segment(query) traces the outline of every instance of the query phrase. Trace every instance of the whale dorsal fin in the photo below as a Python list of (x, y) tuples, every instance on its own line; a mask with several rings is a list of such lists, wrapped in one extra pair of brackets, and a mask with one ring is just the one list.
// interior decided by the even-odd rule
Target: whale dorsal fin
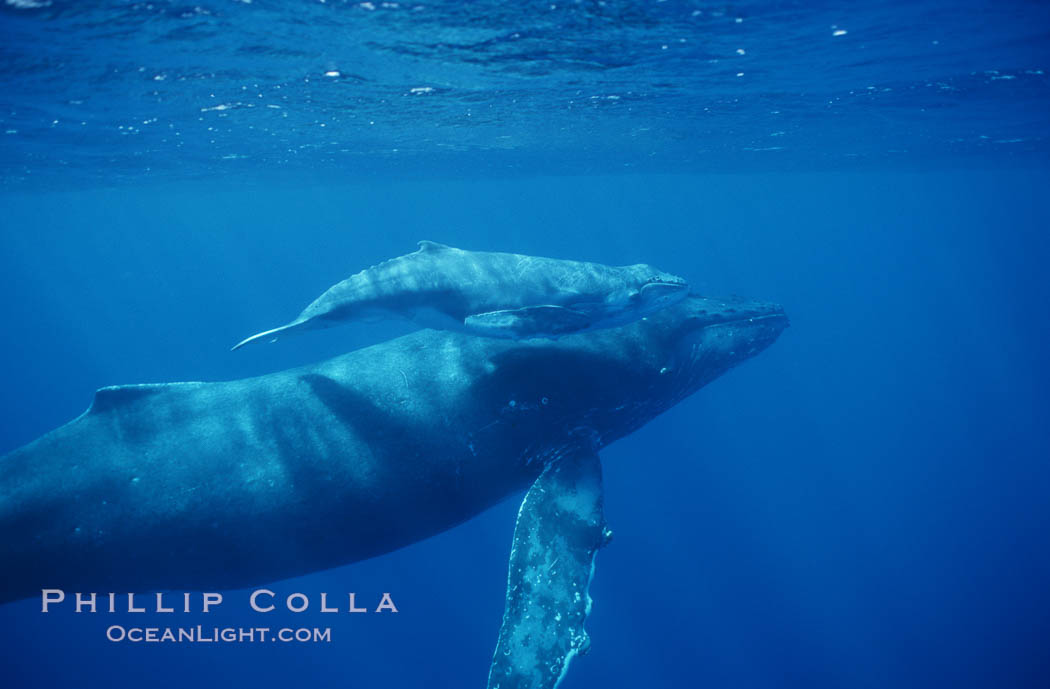
[(453, 247), (427, 240), (418, 241), (419, 251), (422, 252), (434, 252), (451, 250)]
[(179, 383), (144, 384), (115, 386), (109, 386), (98, 389), (88, 410), (89, 414), (105, 412), (155, 395), (163, 391), (185, 386), (199, 386), (205, 384), (198, 382), (185, 382)]

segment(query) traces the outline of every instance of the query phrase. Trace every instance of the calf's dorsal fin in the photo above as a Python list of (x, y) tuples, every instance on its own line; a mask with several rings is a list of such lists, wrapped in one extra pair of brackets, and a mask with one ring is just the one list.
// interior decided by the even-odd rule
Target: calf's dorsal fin
[(419, 251), (424, 252), (434, 252), (451, 250), (453, 247), (427, 240), (422, 240), (418, 242)]

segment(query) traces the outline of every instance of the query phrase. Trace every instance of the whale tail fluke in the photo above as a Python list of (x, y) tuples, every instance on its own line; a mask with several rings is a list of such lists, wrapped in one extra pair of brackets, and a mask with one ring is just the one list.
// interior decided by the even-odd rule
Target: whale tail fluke
[(273, 342), (277, 340), (279, 335), (297, 331), (303, 328), (307, 321), (296, 321), (289, 324), (255, 334), (243, 340), (232, 347), (230, 351), (234, 351), (250, 343), (268, 338)]

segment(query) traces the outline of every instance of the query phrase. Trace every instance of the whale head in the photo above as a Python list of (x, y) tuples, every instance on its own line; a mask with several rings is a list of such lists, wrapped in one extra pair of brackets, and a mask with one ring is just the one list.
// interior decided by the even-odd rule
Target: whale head
[(689, 284), (683, 279), (675, 275), (658, 270), (646, 264), (639, 264), (628, 267), (631, 275), (630, 300), (635, 310), (643, 314), (653, 313), (679, 302), (689, 294)]
[(653, 349), (660, 352), (663, 360), (657, 375), (667, 381), (662, 387), (669, 388), (668, 402), (673, 405), (730, 369), (764, 350), (776, 340), (790, 323), (780, 305), (734, 297), (724, 298), (708, 298), (692, 296), (673, 308), (650, 317), (655, 331), (650, 336), (659, 341), (653, 343)]
[(532, 445), (559, 446), (567, 433), (597, 449), (636, 429), (740, 363), (760, 353), (777, 339), (789, 322), (780, 306), (743, 299), (690, 296), (625, 326), (567, 336), (555, 342), (535, 340), (503, 345), (477, 339), (460, 341), (491, 363), (491, 373), (478, 379), (470, 390), (470, 397), (485, 407), (501, 407), (500, 415), (514, 421), (513, 429)]
[(633, 406), (643, 409), (645, 417), (650, 418), (673, 406), (734, 367), (755, 356), (772, 344), (790, 323), (780, 305), (736, 297), (716, 298), (691, 295), (642, 319), (634, 325), (621, 329), (622, 344), (619, 351), (624, 353), (617, 362), (623, 376), (630, 376)]

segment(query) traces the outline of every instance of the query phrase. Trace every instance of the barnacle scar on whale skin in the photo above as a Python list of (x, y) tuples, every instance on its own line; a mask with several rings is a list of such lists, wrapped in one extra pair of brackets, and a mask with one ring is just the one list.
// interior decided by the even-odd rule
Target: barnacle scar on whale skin
[(380, 263), (332, 286), (290, 323), (250, 336), (233, 347), (234, 351), (249, 343), (308, 330), (327, 328), (353, 321), (386, 318), (404, 318), (424, 327), (505, 339), (556, 338), (572, 333), (621, 326), (678, 302), (689, 293), (685, 280), (643, 264), (614, 267), (600, 264), (506, 253), (466, 251), (423, 240), (416, 252)]
[(374, 557), (450, 529), (514, 494), (526, 491), (517, 516), (508, 566), (504, 614), (489, 674), (489, 689), (520, 687), (553, 688), (589, 642), (584, 626), (592, 605), (589, 590), (598, 549), (608, 542), (599, 452), (774, 342), (788, 323), (780, 307), (763, 303), (692, 296), (624, 326), (548, 339), (497, 339), (426, 329), (320, 363), (240, 380), (108, 387), (98, 390), (89, 409), (75, 420), (0, 458), (0, 603), (38, 596), (43, 588), (70, 591), (215, 591), (249, 588)]

